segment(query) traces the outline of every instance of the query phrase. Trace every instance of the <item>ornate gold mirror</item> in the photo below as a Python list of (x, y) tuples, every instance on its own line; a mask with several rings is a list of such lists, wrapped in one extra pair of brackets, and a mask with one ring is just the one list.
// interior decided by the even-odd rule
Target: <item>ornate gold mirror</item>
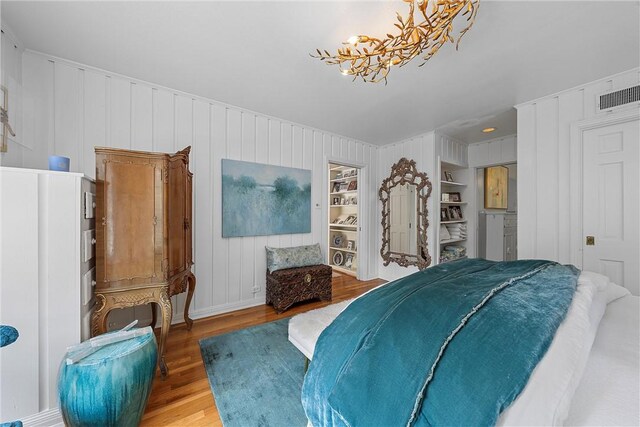
[(431, 257), (428, 251), (426, 232), (429, 224), (427, 217), (427, 202), (432, 190), (432, 186), (426, 174), (417, 171), (415, 161), (402, 158), (392, 167), (390, 176), (384, 180), (379, 191), (379, 197), (382, 202), (382, 246), (380, 252), (386, 266), (392, 261), (404, 267), (414, 265), (421, 269), (428, 267), (431, 263)]

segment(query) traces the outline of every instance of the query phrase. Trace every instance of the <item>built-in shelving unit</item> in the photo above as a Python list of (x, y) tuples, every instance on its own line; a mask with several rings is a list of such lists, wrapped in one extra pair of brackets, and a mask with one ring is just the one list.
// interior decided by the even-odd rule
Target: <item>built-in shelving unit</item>
[(440, 177), (439, 181), (438, 226), (438, 245), (437, 254), (439, 264), (467, 257), (467, 214), (467, 203), (465, 199), (467, 183), (465, 184), (467, 169), (447, 162), (439, 161)]
[(328, 262), (334, 270), (351, 275), (357, 276), (358, 270), (358, 241), (360, 227), (359, 222), (359, 205), (358, 201), (359, 187), (359, 169), (354, 167), (329, 163), (328, 168), (328, 201), (329, 205), (328, 214), (329, 227), (328, 240)]

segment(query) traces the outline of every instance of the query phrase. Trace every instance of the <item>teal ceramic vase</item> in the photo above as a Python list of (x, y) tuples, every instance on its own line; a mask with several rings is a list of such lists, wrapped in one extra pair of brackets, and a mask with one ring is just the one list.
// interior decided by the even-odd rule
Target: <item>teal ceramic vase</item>
[(157, 347), (155, 336), (151, 333), (140, 337), (108, 345), (74, 364), (66, 365), (66, 355), (60, 367), (58, 379), (58, 389), (61, 411), (66, 426), (137, 426), (140, 422), (151, 391), (157, 359)]

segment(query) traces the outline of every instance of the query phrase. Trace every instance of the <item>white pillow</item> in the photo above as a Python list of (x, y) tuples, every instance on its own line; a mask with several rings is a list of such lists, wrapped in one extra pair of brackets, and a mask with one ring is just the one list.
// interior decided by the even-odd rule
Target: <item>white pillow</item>
[(583, 272), (580, 276), (575, 294), (566, 317), (559, 327), (547, 352), (533, 371), (529, 381), (520, 395), (499, 417), (497, 425), (561, 425), (567, 416), (573, 396), (583, 374), (593, 341), (606, 306), (606, 294), (604, 290), (608, 281), (604, 276)]
[(611, 281), (605, 291), (606, 296), (607, 300), (607, 304), (608, 304), (618, 299), (630, 294), (629, 290), (623, 287), (612, 282)]

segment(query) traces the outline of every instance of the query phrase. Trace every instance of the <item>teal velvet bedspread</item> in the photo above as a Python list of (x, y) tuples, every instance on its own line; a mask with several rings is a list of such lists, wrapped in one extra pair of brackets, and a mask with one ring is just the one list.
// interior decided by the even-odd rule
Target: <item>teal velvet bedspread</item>
[(314, 426), (493, 425), (501, 412), (517, 398), (539, 360), (543, 357), (567, 311), (576, 289), (579, 272), (575, 267), (539, 260), (496, 262), (478, 259), (467, 259), (435, 266), (390, 283), (355, 300), (320, 336), (303, 385), (302, 402), (307, 416)]

